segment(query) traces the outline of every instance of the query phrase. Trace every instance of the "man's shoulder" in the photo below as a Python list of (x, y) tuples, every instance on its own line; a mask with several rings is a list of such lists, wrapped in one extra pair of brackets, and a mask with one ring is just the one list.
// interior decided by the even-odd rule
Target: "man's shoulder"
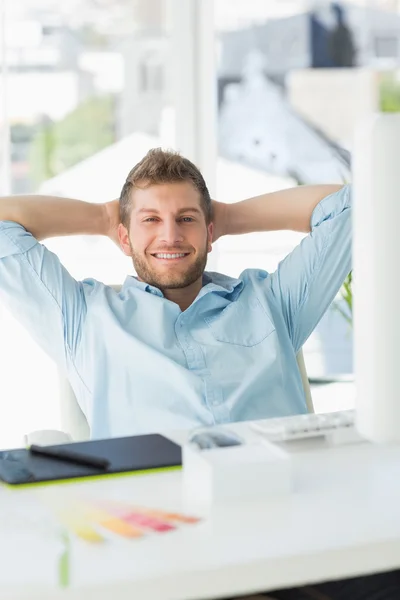
[(271, 274), (267, 271), (262, 269), (254, 268), (249, 268), (247, 269), (246, 269), (242, 272), (240, 277), (244, 280), (251, 282), (258, 282), (261, 280), (265, 280), (269, 278)]
[(232, 299), (240, 297), (245, 290), (249, 294), (258, 292), (261, 285), (265, 288), (265, 284), (270, 277), (270, 273), (264, 270), (255, 268), (248, 268), (241, 272), (239, 276), (236, 278), (220, 273), (214, 272), (208, 272), (204, 274), (204, 284), (211, 284), (216, 287), (216, 291), (220, 290), (232, 295)]
[(30, 250), (38, 244), (37, 240), (21, 225), (19, 223), (12, 221), (4, 220), (0, 222), (0, 259), (26, 252)]

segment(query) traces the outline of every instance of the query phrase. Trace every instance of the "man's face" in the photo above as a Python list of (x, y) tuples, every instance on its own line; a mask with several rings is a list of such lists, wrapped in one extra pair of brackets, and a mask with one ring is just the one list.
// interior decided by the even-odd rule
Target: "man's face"
[(167, 184), (153, 185), (145, 189), (136, 189), (133, 194), (132, 210), (129, 231), (121, 224), (119, 234), (124, 253), (131, 257), (139, 279), (162, 290), (184, 288), (196, 282), (203, 274), (207, 260), (207, 255), (211, 250), (212, 224), (207, 226), (204, 213), (201, 206), (199, 193), (190, 182), (180, 182)]

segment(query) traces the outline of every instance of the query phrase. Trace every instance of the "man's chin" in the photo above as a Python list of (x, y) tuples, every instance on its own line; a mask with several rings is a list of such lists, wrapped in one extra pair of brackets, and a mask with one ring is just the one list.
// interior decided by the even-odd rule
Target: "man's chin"
[(140, 280), (161, 290), (174, 289), (180, 289), (188, 287), (192, 285), (202, 277), (206, 264), (206, 256), (199, 259), (189, 266), (184, 267), (183, 265), (169, 265), (159, 268), (155, 268), (154, 264), (140, 260), (134, 260), (133, 262), (137, 275)]

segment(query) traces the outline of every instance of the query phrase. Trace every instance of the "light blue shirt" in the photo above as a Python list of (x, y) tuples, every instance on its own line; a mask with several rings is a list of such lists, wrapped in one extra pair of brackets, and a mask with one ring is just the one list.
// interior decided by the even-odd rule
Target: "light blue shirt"
[(258, 269), (246, 269), (237, 280), (219, 273), (204, 273), (204, 286), (191, 306), (182, 312), (177, 304), (164, 298), (160, 290), (129, 276), (119, 294), (103, 283), (90, 279), (78, 282), (63, 267), (58, 258), (21, 226), (13, 222), (0, 222), (0, 298), (43, 348), (65, 371), (90, 425), (92, 437), (118, 436), (304, 413), (307, 409), (296, 354), (309, 336), (334, 298), (351, 267), (351, 188), (347, 186), (340, 191), (325, 198), (314, 210), (311, 223), (312, 230), (272, 274)]

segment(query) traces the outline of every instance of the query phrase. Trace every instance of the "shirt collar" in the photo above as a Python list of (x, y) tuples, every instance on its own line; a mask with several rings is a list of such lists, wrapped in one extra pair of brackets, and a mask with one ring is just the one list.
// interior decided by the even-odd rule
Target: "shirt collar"
[[(212, 292), (217, 293), (223, 296), (231, 295), (231, 300), (234, 300), (240, 293), (244, 285), (241, 279), (232, 278), (226, 275), (214, 272), (205, 272), (203, 275), (203, 286), (199, 294), (198, 298)], [(164, 297), (163, 293), (157, 288), (139, 280), (133, 276), (128, 276), (125, 281), (123, 287), (123, 291), (125, 291), (130, 287), (134, 287), (143, 291), (156, 295), (160, 297)]]
[(244, 284), (241, 279), (236, 279), (220, 273), (212, 272), (205, 272), (203, 276), (203, 287), (199, 295), (205, 295), (206, 293), (213, 292), (217, 293), (223, 296), (231, 295), (231, 300), (234, 300), (242, 290)]

